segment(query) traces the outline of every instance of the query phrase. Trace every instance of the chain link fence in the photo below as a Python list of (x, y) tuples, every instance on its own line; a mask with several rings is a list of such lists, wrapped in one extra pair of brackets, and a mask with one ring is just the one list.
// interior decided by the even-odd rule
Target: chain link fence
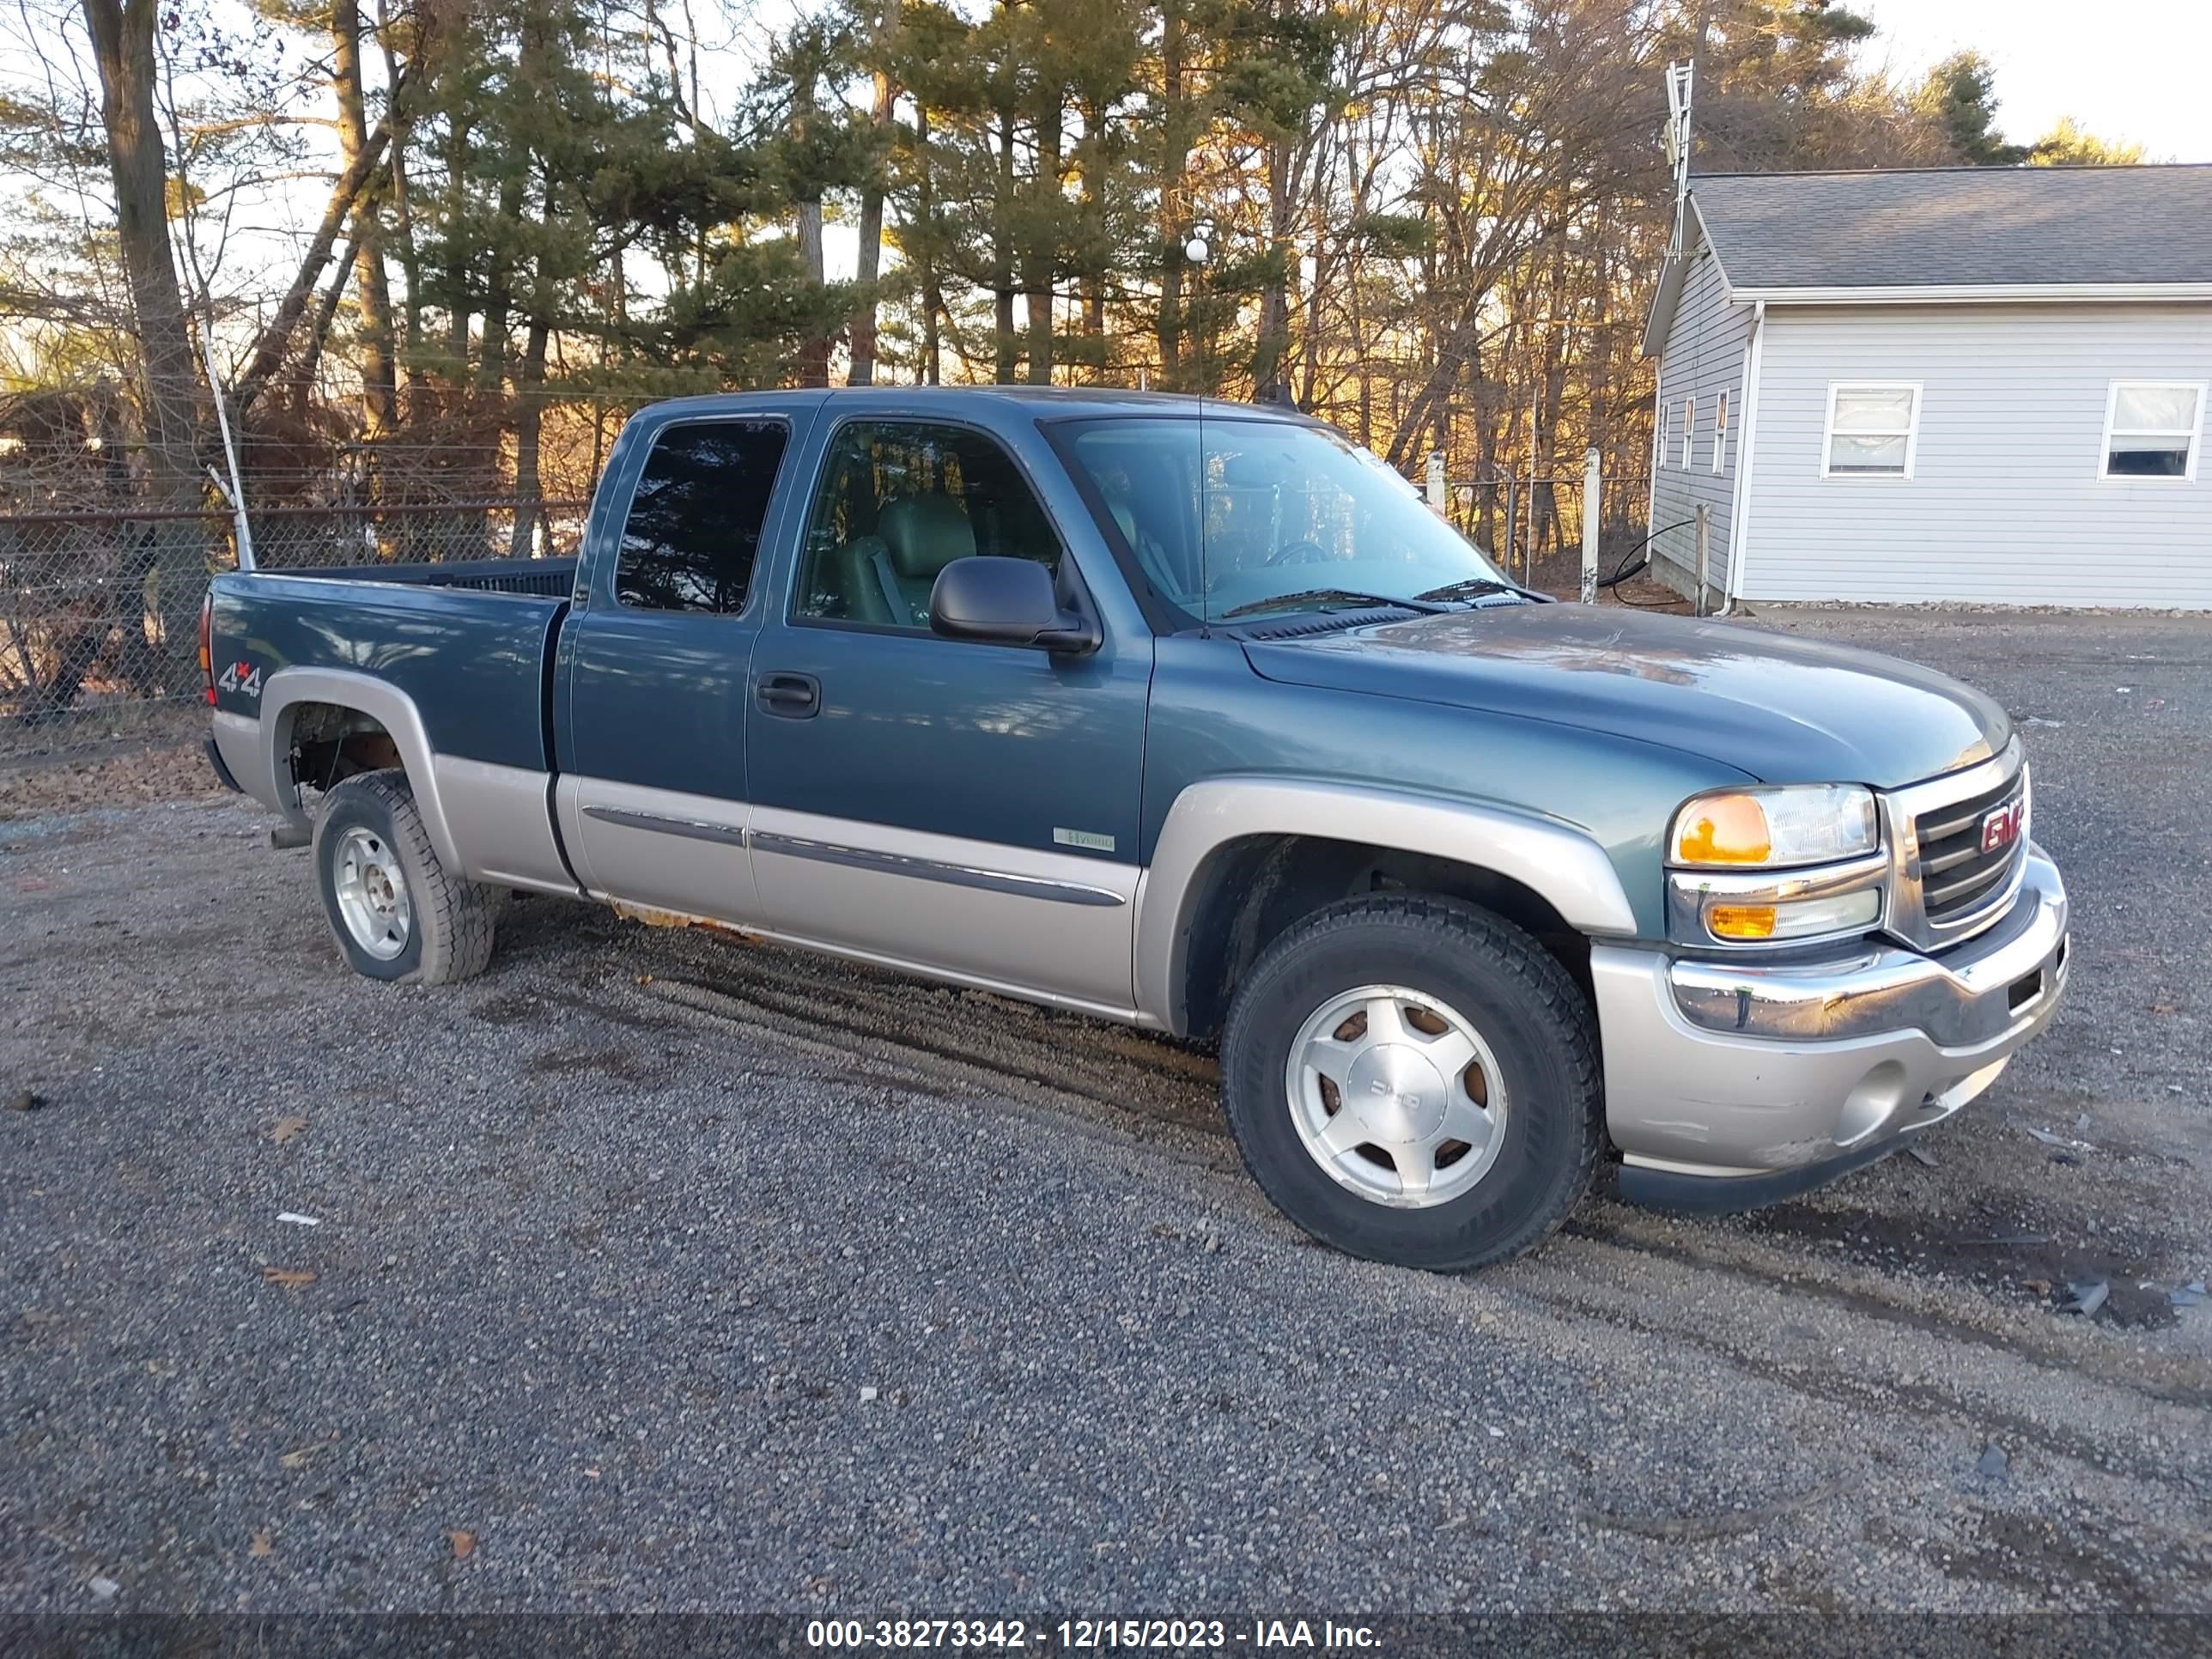
[[(1571, 476), (1447, 480), (1447, 517), (1507, 573), (1532, 586), (1572, 597), (1579, 586), (1586, 479), (1579, 472)], [(1649, 476), (1606, 476), (1601, 480), (1598, 569), (1601, 579), (1634, 559), (1644, 540), (1648, 500)]]
[[(197, 657), (198, 615), (210, 574), (238, 566), (237, 526), (228, 513), (52, 512), (0, 514), (0, 754), (59, 749), (108, 738), (169, 736), (204, 690)], [(520, 502), (511, 499), (361, 507), (279, 507), (250, 514), (246, 528), (257, 568), (289, 571), (509, 557), (559, 557), (574, 553), (588, 503), (579, 501)]]

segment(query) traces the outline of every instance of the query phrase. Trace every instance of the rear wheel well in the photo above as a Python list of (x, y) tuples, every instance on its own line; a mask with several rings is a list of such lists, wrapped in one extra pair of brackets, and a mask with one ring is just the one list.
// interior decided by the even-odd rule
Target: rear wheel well
[(1533, 887), (1477, 864), (1334, 838), (1299, 836), (1262, 836), (1241, 838), (1215, 851), (1206, 868), (1201, 892), (1192, 913), (1183, 980), (1184, 1012), (1189, 1036), (1206, 1041), (1218, 1036), (1242, 979), (1270, 944), (1293, 924), (1340, 900), (1371, 893), (1400, 891), (1442, 895), (1478, 905), (1529, 933), (1564, 967), (1594, 1006), (1587, 940)]
[(395, 739), (383, 723), (361, 710), (330, 702), (304, 702), (289, 708), (289, 763), (295, 783), (325, 793), (357, 773), (392, 769), (404, 773), (404, 762)]

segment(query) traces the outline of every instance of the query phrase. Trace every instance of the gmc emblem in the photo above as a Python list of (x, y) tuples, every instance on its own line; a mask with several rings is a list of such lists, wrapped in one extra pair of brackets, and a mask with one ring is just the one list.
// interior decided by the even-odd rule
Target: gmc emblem
[(2021, 831), (2024, 802), (2016, 799), (1990, 811), (1981, 821), (1980, 849), (1983, 854), (1991, 853), (2010, 845), (2017, 839)]

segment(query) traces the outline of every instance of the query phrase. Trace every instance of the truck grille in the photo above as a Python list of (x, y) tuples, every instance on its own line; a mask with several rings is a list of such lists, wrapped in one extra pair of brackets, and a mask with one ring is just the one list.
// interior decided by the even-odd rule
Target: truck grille
[(2020, 801), (2027, 788), (2024, 773), (1966, 799), (1922, 812), (1914, 821), (1919, 852), (1923, 913), (1930, 923), (1940, 925), (1963, 919), (2005, 889), (2011, 872), (2026, 856), (2027, 842), (2024, 832), (2001, 848), (1984, 853), (1981, 847), (1983, 827), (1991, 811)]

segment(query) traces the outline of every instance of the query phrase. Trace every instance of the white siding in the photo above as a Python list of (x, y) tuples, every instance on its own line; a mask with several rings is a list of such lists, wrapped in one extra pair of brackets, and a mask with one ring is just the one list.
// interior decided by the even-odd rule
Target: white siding
[[(2108, 389), (2112, 380), (2212, 380), (2212, 306), (2080, 304), (1767, 308), (1741, 594), (1753, 599), (2212, 608), (2212, 466), (2192, 481), (2100, 477)], [(1821, 478), (1824, 419), (1831, 382), (1917, 380), (1923, 387), (1912, 478)]]
[[(1711, 580), (1717, 592), (1726, 583), (1735, 471), (1741, 448), (1745, 396), (1742, 372), (1753, 311), (1727, 301), (1719, 264), (1700, 241), (1695, 252), (1661, 357), (1657, 395), (1668, 439), (1654, 477), (1651, 525), (1655, 574), (1685, 591), (1694, 577), (1695, 532), (1686, 526), (1700, 502), (1711, 507)], [(1723, 471), (1712, 470), (1717, 414), (1723, 390), (1729, 404), (1728, 447)], [(1681, 425), (1685, 399), (1695, 398), (1695, 425), (1689, 466), (1682, 466)]]

